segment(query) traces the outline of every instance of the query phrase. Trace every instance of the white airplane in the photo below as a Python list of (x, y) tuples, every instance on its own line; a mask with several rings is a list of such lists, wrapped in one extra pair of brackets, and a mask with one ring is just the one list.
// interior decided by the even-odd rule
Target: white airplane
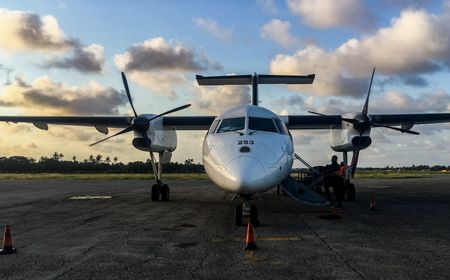
[[(398, 114), (368, 115), (368, 105), (371, 85), (373, 80), (373, 71), (368, 94), (362, 112), (342, 115), (326, 115), (310, 112), (317, 115), (294, 115), (280, 116), (265, 108), (258, 106), (258, 84), (311, 84), (316, 75), (300, 76), (276, 75), (239, 75), (206, 77), (197, 75), (198, 84), (202, 86), (225, 85), (252, 85), (252, 103), (229, 109), (218, 116), (164, 116), (173, 112), (188, 108), (190, 104), (184, 105), (160, 114), (137, 114), (133, 104), (126, 77), (122, 72), (122, 77), (128, 99), (135, 116), (94, 116), (90, 117), (70, 116), (0, 116), (0, 121), (33, 123), (37, 128), (47, 130), (49, 124), (60, 125), (93, 126), (100, 132), (107, 134), (109, 128), (124, 128), (117, 133), (90, 145), (93, 146), (113, 137), (129, 132), (135, 133), (132, 145), (136, 148), (149, 153), (156, 181), (151, 190), (151, 200), (156, 201), (168, 201), (170, 193), (169, 186), (162, 182), (162, 165), (170, 161), (172, 153), (177, 148), (177, 137), (176, 130), (209, 130), (203, 142), (202, 154), (204, 167), (210, 179), (218, 186), (241, 200), (242, 204), (236, 205), (236, 225), (241, 225), (243, 217), (248, 217), (253, 224), (258, 224), (257, 206), (252, 202), (256, 194), (264, 192), (284, 182), (286, 189), (292, 188), (289, 175), (294, 159), (294, 144), (289, 130), (298, 129), (331, 129), (332, 139), (331, 149), (343, 153), (347, 165), (347, 152), (353, 152), (351, 175), (355, 172), (360, 150), (367, 148), (371, 143), (370, 132), (372, 127), (384, 127), (411, 134), (419, 134), (411, 129), (416, 124), (439, 123), (450, 122), (450, 113), (430, 114)], [(327, 201), (321, 197), (317, 204), (324, 205)], [(158, 162), (153, 153), (158, 153), (159, 157)], [(312, 192), (304, 194), (313, 196)], [(290, 193), (296, 196), (295, 192)]]

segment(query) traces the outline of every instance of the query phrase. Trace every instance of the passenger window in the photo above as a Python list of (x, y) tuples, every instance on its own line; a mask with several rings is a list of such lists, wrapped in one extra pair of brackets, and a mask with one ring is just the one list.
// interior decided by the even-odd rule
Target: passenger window
[(214, 133), (220, 121), (221, 120), (215, 120), (210, 127), (209, 132), (208, 130), (208, 134)]
[(275, 122), (280, 133), (283, 134), (289, 134), (288, 130), (283, 122), (279, 119), (275, 119)]
[(273, 120), (274, 119), (265, 118), (249, 117), (249, 130), (261, 131), (278, 133), (278, 131)]
[(238, 117), (240, 118), (235, 118), (223, 119), (217, 131), (217, 133), (222, 133), (240, 130), (244, 129), (245, 125), (245, 118), (243, 117)]

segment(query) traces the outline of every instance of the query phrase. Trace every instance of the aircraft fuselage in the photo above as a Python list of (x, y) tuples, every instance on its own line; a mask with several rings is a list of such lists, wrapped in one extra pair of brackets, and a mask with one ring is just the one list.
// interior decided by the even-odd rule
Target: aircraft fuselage
[(293, 162), (293, 143), (292, 138), (280, 117), (269, 110), (261, 107), (250, 105), (233, 108), (216, 117), (203, 143), (203, 162), (206, 172), (213, 182), (226, 191), (241, 194), (252, 194), (266, 191), (280, 183), (290, 172)]

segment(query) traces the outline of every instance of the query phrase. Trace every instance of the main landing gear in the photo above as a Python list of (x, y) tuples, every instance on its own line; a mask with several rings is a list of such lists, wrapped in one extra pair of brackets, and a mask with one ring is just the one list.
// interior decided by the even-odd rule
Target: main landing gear
[(159, 160), (156, 164), (155, 157), (153, 153), (154, 152), (150, 152), (151, 163), (153, 168), (153, 172), (155, 176), (156, 183), (152, 185), (151, 196), (152, 201), (168, 201), (170, 197), (170, 189), (168, 185), (167, 184), (163, 184), (161, 180), (162, 174), (162, 162), (163, 152), (159, 152)]
[(251, 197), (252, 199), (251, 195), (245, 195), (241, 196), (242, 205), (240, 204), (236, 205), (235, 212), (235, 225), (238, 226), (242, 226), (243, 224), (243, 219), (245, 219), (254, 226), (259, 226), (258, 214), (258, 210), (256, 205), (251, 205), (250, 203)]
[[(348, 202), (349, 201), (355, 201), (355, 195), (356, 191), (355, 186), (352, 182), (351, 184), (351, 168), (346, 168), (346, 171), (344, 175), (344, 192), (343, 196), (345, 196)], [(344, 151), (343, 154), (343, 159), (345, 166), (348, 166), (348, 156), (346, 151)]]

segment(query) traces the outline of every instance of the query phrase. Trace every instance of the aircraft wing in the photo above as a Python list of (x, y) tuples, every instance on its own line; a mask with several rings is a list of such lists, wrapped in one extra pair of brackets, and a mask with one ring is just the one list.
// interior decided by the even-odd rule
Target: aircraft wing
[[(0, 116), (0, 122), (25, 123), (33, 123), (37, 128), (42, 128), (49, 124), (54, 125), (88, 126), (115, 128), (125, 128), (131, 125), (133, 118), (132, 116)], [(208, 130), (215, 117), (213, 116), (163, 116), (163, 125), (173, 127), (178, 130)]]
[(127, 116), (0, 116), (0, 121), (6, 122), (19, 123), (32, 123), (39, 127), (39, 125), (45, 125), (49, 124), (58, 125), (89, 126), (98, 126), (118, 128), (123, 128), (128, 127), (131, 123), (133, 117)]
[[(369, 115), (372, 122), (377, 124), (384, 125), (407, 125), (422, 124), (441, 123), (450, 122), (450, 113), (430, 113), (428, 114), (389, 114)], [(378, 125), (372, 125), (375, 127)]]
[(178, 130), (208, 130), (215, 118), (215, 116), (163, 116), (163, 126), (169, 126), (173, 127)]
[[(404, 126), (410, 128), (416, 124), (422, 124), (443, 123), (450, 122), (450, 113), (425, 113), (423, 114), (373, 114), (369, 115), (373, 123), (372, 127), (387, 126)], [(340, 128), (342, 122), (341, 115), (325, 115), (321, 116), (311, 115), (291, 115), (287, 116), (281, 116), (289, 129), (321, 129)]]
[(329, 115), (325, 116), (309, 115), (290, 115), (288, 116), (280, 116), (284, 121), (289, 129), (321, 129), (340, 128), (342, 121), (340, 115)]

